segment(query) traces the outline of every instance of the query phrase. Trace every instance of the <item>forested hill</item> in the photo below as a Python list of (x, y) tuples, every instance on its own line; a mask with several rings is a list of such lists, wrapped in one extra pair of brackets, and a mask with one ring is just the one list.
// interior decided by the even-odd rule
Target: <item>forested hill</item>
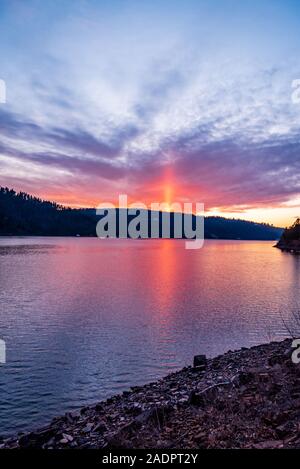
[(294, 252), (300, 253), (300, 218), (298, 218), (293, 225), (289, 228), (285, 229), (277, 245), (278, 248), (285, 250), (296, 251)]
[[(94, 209), (74, 209), (66, 208), (57, 204), (39, 199), (23, 192), (17, 193), (13, 190), (1, 187), (0, 190), (0, 235), (49, 236), (96, 236), (96, 225), (99, 218), (96, 214)], [(269, 225), (219, 217), (206, 217), (205, 222), (205, 238), (210, 239), (230, 239), (253, 240), (275, 240), (280, 238), (283, 230)]]

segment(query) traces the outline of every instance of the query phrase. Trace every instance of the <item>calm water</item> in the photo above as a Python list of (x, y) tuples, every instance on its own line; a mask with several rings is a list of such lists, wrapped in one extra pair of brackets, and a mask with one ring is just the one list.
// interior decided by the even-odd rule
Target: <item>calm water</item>
[(273, 249), (270, 242), (249, 242), (207, 241), (204, 248), (198, 251), (184, 250), (184, 241), (170, 240), (155, 240), (151, 241), (44, 238), (1, 238), (0, 245), (0, 336), (7, 343), (7, 365), (0, 365), (0, 434), (12, 433), (42, 425), (58, 414), (101, 399), (137, 384), (145, 383), (190, 363), (195, 353), (203, 353), (212, 356), (229, 350), (287, 336), (282, 317), (288, 319), (299, 304), (300, 258)]

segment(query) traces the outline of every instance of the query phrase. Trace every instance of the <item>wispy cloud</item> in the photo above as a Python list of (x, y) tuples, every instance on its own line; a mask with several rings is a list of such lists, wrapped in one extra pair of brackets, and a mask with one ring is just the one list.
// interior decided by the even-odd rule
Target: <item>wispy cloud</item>
[[(162, 197), (165, 184), (173, 185), (174, 198), (202, 200), (208, 208), (231, 212), (259, 207), (281, 206), (298, 198), (300, 191), (300, 107), (291, 102), (291, 83), (300, 72), (298, 56), (299, 34), (298, 5), (294, 2), (251, 2), (252, 6), (231, 1), (198, 2), (191, 0), (184, 3), (172, 2), (172, 10), (159, 4), (115, 1), (110, 6), (91, 2), (88, 6), (82, 2), (61, 2), (61, 6), (52, 4), (38, 10), (36, 2), (3, 2), (1, 24), (6, 38), (0, 46), (3, 76), (8, 85), (8, 103), (0, 108), (0, 182), (60, 197), (65, 187), (69, 202), (72, 190), (80, 202), (96, 203), (96, 198), (117, 191), (126, 191), (136, 198)], [(262, 16), (269, 19), (263, 22), (255, 21)], [(289, 32), (289, 39), (283, 36), (282, 32)], [(237, 16), (229, 14), (233, 7)]]

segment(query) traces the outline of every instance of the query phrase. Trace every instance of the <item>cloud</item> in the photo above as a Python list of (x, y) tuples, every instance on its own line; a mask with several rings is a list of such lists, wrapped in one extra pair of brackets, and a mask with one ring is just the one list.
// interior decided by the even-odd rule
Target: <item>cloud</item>
[[(287, 31), (293, 36), (295, 50), (299, 40), (297, 15), (293, 14), (285, 3), (273, 9), (258, 1), (253, 7), (239, 5), (234, 16), (223, 7), (191, 1), (188, 9), (179, 1), (171, 10), (164, 5), (153, 7), (146, 2), (135, 3), (134, 7), (123, 4), (116, 8), (108, 4), (104, 7), (75, 1), (71, 11), (65, 4), (63, 13), (53, 6), (40, 14), (34, 2), (28, 2), (27, 22), (22, 22), (23, 9), (16, 5), (14, 13), (7, 2), (5, 21), (0, 19), (0, 26), (5, 28), (7, 41), (0, 44), (3, 71), (8, 87), (8, 104), (0, 108), (0, 183), (17, 183), (18, 187), (35, 188), (46, 193), (61, 194), (64, 187), (71, 198), (71, 190), (80, 201), (89, 200), (93, 203), (99, 195), (127, 192), (135, 199), (163, 199), (165, 187), (172, 187), (174, 198), (204, 202), (207, 208), (220, 208), (224, 211), (246, 210), (255, 207), (279, 206), (299, 196), (300, 108), (291, 102), (291, 84), (300, 71), (298, 55), (289, 49), (290, 44), (280, 32)], [(257, 18), (269, 18), (261, 23)]]
[[(238, 93), (241, 99), (229, 87), (220, 105), (220, 90), (215, 90), (210, 94), (202, 88), (198, 103), (195, 94), (192, 108), (189, 100), (173, 103), (174, 95), (180, 90), (185, 98), (192, 90), (188, 80), (171, 73), (162, 76), (162, 81), (144, 87), (144, 99), (140, 100), (140, 107), (134, 106), (136, 120), (122, 125), (109, 125), (101, 137), (85, 129), (53, 126), (45, 128), (40, 124), (26, 119), (7, 110), (0, 110), (0, 134), (3, 138), (0, 150), (2, 154), (35, 166), (41, 166), (50, 171), (60, 169), (62, 178), (66, 181), (72, 176), (72, 186), (77, 178), (83, 178), (92, 185), (98, 179), (120, 182), (120, 190), (124, 187), (134, 195), (141, 194), (162, 197), (163, 185), (168, 182), (174, 186), (178, 197), (182, 199), (191, 198), (205, 203), (208, 208), (219, 207), (226, 211), (228, 206), (234, 209), (281, 204), (300, 194), (299, 176), (300, 172), (300, 131), (294, 114), (295, 110), (285, 106), (283, 115), (279, 119), (273, 109), (275, 99), (260, 109), (255, 100), (251, 100), (243, 88)], [(256, 100), (262, 100), (265, 95), (265, 84), (256, 87)], [(202, 112), (203, 101), (207, 102), (207, 112)], [(272, 71), (268, 76), (274, 78), (278, 72)], [(169, 181), (165, 173), (173, 175)], [(242, 106), (244, 100), (248, 107)], [(285, 128), (281, 127), (286, 119)]]

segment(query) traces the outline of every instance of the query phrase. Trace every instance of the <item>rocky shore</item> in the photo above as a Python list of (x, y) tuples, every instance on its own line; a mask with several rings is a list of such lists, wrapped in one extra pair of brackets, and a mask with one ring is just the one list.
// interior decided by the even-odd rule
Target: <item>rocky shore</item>
[(282, 250), (282, 251), (286, 251), (291, 252), (296, 254), (300, 254), (300, 218), (298, 218), (293, 225), (289, 228), (285, 229), (280, 239), (276, 245), (275, 247), (276, 247)]
[(177, 448), (300, 448), (300, 365), (293, 364), (291, 357), (292, 351), (291, 340), (282, 341), (227, 353), (209, 360), (201, 355), (192, 366), (167, 376), (160, 380), (141, 387), (137, 387), (92, 406), (87, 407), (54, 419), (48, 426), (27, 434), (20, 434), (14, 438), (2, 440), (1, 448)]

